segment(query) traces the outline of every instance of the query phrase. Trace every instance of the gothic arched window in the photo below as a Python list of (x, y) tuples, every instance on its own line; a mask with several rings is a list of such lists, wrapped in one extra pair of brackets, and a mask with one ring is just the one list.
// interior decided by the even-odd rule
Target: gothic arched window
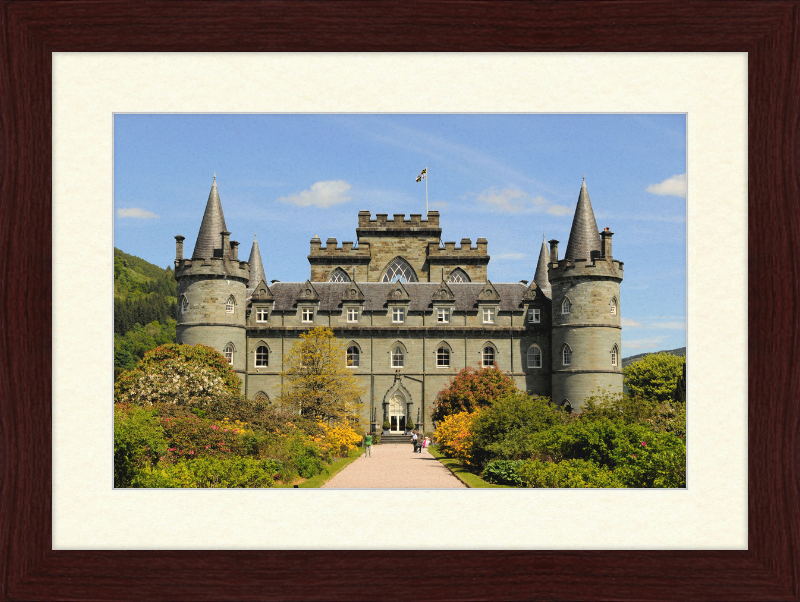
[(182, 295), (181, 306), (181, 313), (183, 314), (187, 313), (189, 307), (189, 303), (188, 300), (185, 295), (183, 297)]
[(467, 283), (471, 282), (471, 280), (465, 271), (460, 268), (455, 268), (450, 274), (448, 279), (448, 283)]
[(235, 349), (232, 343), (228, 343), (223, 350), (223, 354), (227, 360), (229, 364), (233, 364), (234, 355)]
[(256, 350), (255, 359), (255, 367), (268, 367), (269, 357), (269, 352), (268, 348), (264, 345), (259, 345)]
[(611, 315), (616, 315), (617, 313), (617, 301), (615, 297), (611, 299), (610, 310)]
[(330, 274), (329, 282), (345, 283), (350, 282), (350, 278), (346, 272), (341, 268), (337, 268)]
[(233, 295), (230, 295), (226, 302), (226, 313), (234, 313), (235, 307), (235, 299)]
[(396, 369), (404, 367), (404, 353), (403, 349), (400, 345), (396, 345), (392, 350), (391, 355), (391, 366)]
[(495, 359), (496, 351), (494, 347), (490, 345), (486, 345), (483, 349), (482, 354), (482, 367), (490, 367), (494, 365)]
[(347, 348), (346, 357), (346, 363), (347, 367), (352, 368), (358, 368), (360, 360), (360, 351), (357, 345), (352, 345)]
[(527, 355), (527, 362), (528, 368), (542, 368), (542, 355), (541, 350), (538, 345), (533, 344), (528, 350)]
[(412, 268), (404, 259), (397, 257), (389, 263), (385, 271), (381, 280), (383, 282), (393, 282), (397, 281), (404, 282), (418, 282), (417, 276)]
[(443, 344), (438, 348), (436, 353), (437, 361), (437, 368), (446, 367), (450, 367), (450, 350), (447, 346)]
[(612, 348), (611, 353), (611, 365), (613, 366), (617, 366), (618, 360), (618, 349), (616, 345), (615, 344)]
[(572, 351), (569, 345), (565, 344), (562, 351), (563, 366), (571, 366), (571, 361)]
[(262, 391), (260, 391), (255, 395), (254, 400), (258, 402), (269, 403), (269, 397)]
[(562, 303), (562, 314), (567, 314), (571, 313), (571, 309), (572, 305), (570, 301), (567, 297), (565, 297)]

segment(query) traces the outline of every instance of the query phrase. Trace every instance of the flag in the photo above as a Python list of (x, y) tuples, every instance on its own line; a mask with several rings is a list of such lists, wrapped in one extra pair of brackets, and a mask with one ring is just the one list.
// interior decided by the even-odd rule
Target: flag
[(427, 178), (427, 168), (424, 168), (421, 173), (417, 176), (416, 181), (417, 182), (419, 182)]

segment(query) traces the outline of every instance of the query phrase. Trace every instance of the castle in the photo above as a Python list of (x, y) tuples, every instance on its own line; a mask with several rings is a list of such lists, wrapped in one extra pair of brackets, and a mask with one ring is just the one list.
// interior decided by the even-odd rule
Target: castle
[[(356, 244), (328, 238), (324, 247), (316, 235), (310, 242), (310, 278), (305, 282), (267, 282), (257, 239), (253, 243), (248, 261), (238, 259), (238, 242), (229, 239), (215, 177), (191, 259), (183, 258), (183, 236), (176, 236), (175, 276), (178, 282), (177, 343), (193, 345), (201, 343), (222, 351), (242, 380), (243, 393), (250, 398), (277, 399), (281, 389), (284, 358), (300, 333), (319, 326), (330, 327), (348, 349), (342, 361), (365, 385), (361, 423), (375, 431), (387, 417), (393, 432), (403, 432), (410, 419), (420, 429), (433, 429), (431, 415), (436, 396), (463, 367), (495, 366), (510, 374), (520, 389), (547, 397), (571, 411), (579, 411), (586, 396), (601, 389), (619, 393), (622, 389), (620, 299), (623, 263), (612, 257), (612, 231), (598, 231), (586, 184), (582, 183), (564, 259), (558, 259), (558, 240), (543, 241), (532, 282), (491, 283), (487, 271), (489, 260), (487, 239), (440, 243), (439, 212), (392, 216), (359, 211)], [(270, 272), (279, 266), (267, 264)]]

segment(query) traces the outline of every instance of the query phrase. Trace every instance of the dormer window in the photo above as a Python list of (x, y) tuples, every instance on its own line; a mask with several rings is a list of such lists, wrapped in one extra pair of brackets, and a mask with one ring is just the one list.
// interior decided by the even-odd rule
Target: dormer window
[(313, 321), (314, 313), (313, 308), (302, 308), (302, 323), (312, 323)]
[(495, 308), (483, 308), (483, 324), (495, 324)]
[(232, 295), (227, 299), (225, 307), (226, 309), (226, 313), (234, 313), (235, 309), (235, 299)]
[(562, 303), (562, 314), (570, 314), (572, 305), (569, 299), (565, 297)]
[(530, 308), (528, 311), (528, 323), (540, 323), (541, 319), (541, 310), (536, 308)]
[(268, 318), (268, 312), (267, 308), (258, 308), (256, 311), (256, 322), (267, 322)]
[(437, 322), (439, 323), (446, 324), (450, 322), (450, 308), (437, 308)]
[(392, 323), (403, 323), (405, 315), (405, 309), (403, 308), (394, 307), (392, 310)]
[(348, 308), (347, 311), (347, 322), (350, 323), (357, 323), (358, 321), (358, 313), (359, 313), (357, 308)]

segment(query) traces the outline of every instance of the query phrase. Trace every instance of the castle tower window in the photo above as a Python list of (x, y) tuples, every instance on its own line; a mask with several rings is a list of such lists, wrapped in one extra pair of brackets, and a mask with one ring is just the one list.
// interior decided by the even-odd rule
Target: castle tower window
[(259, 322), (267, 322), (268, 318), (268, 310), (265, 308), (258, 308), (256, 311), (256, 321)]
[(448, 347), (442, 344), (437, 350), (437, 368), (445, 368), (450, 366), (450, 351)]
[(358, 368), (360, 359), (360, 350), (356, 345), (352, 345), (347, 348), (346, 364), (348, 368)]
[(491, 324), (495, 323), (495, 308), (483, 308), (483, 323), (487, 324)]
[(396, 308), (392, 308), (392, 319), (393, 323), (404, 323), (405, 309), (401, 308), (394, 307)]
[(227, 300), (226, 303), (226, 313), (234, 313), (235, 307), (235, 299), (232, 294)]
[(610, 311), (611, 315), (616, 315), (617, 313), (617, 302), (616, 298), (612, 298), (611, 304), (610, 307)]
[(330, 275), (329, 282), (334, 282), (343, 283), (350, 282), (350, 278), (344, 270), (340, 268), (336, 268)]
[(540, 323), (541, 319), (541, 310), (536, 308), (530, 308), (528, 311), (528, 323)]
[(468, 283), (472, 281), (463, 269), (457, 268), (451, 272), (448, 279), (448, 283)]
[(392, 349), (391, 356), (391, 364), (392, 368), (404, 368), (404, 353), (402, 348), (398, 345)]
[(356, 308), (348, 308), (347, 311), (347, 322), (350, 323), (357, 323), (358, 321), (358, 309)]
[(392, 260), (385, 270), (381, 282), (393, 282), (397, 281), (404, 282), (418, 282), (418, 279), (414, 271), (406, 261), (399, 257)]
[(189, 307), (189, 303), (187, 298), (185, 297), (187, 296), (182, 296), (181, 305), (181, 313), (183, 314), (187, 313)]
[(572, 353), (571, 349), (569, 345), (565, 345), (562, 351), (563, 366), (571, 366), (571, 359)]
[(571, 312), (571, 307), (572, 305), (569, 299), (565, 297), (562, 303), (562, 314), (570, 314)]
[(611, 365), (613, 366), (617, 366), (618, 360), (618, 350), (616, 345), (612, 347), (611, 354)]
[(527, 358), (527, 362), (528, 368), (535, 368), (537, 369), (542, 367), (542, 355), (541, 350), (538, 346), (534, 344), (528, 349)]
[(303, 308), (302, 311), (302, 322), (305, 323), (309, 323), (313, 322), (313, 308)]
[(483, 367), (490, 367), (494, 365), (495, 359), (495, 349), (490, 345), (488, 345), (483, 348), (482, 357), (482, 363)]
[(226, 345), (223, 351), (223, 355), (224, 355), (229, 364), (233, 365), (234, 353), (234, 347), (232, 343)]
[(269, 363), (269, 352), (268, 348), (264, 345), (257, 346), (255, 357), (255, 368), (268, 367)]
[(450, 308), (437, 308), (437, 322), (446, 324), (450, 322)]

